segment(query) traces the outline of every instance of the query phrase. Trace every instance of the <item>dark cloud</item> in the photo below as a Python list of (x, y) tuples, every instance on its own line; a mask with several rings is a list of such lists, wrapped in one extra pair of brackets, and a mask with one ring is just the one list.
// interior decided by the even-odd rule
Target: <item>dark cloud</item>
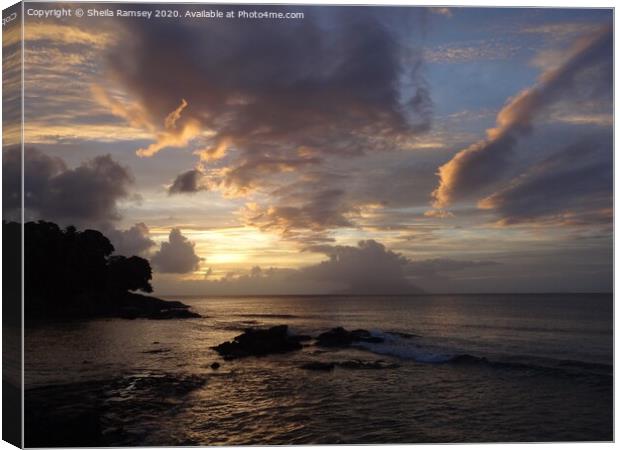
[(150, 237), (150, 229), (143, 223), (138, 223), (126, 230), (120, 230), (110, 226), (102, 227), (101, 231), (109, 238), (115, 249), (115, 254), (127, 256), (148, 256), (151, 249), (157, 244)]
[(416, 277), (422, 277), (435, 276), (456, 271), (460, 271), (465, 269), (482, 267), (487, 266), (496, 265), (499, 263), (492, 261), (480, 261), (458, 260), (443, 258), (434, 259), (411, 261), (407, 264), (407, 271)]
[[(48, 220), (56, 222), (63, 226), (93, 227), (102, 231), (108, 237), (115, 248), (115, 253), (128, 256), (138, 255), (146, 256), (155, 243), (150, 237), (148, 227), (143, 223), (138, 223), (126, 230), (118, 229), (113, 223), (121, 218), (117, 208), (117, 202), (130, 196), (129, 188), (133, 181), (133, 177), (129, 170), (115, 162), (109, 155), (96, 157), (71, 170), (61, 158), (48, 155), (32, 147), (25, 147), (24, 152), (25, 182), (24, 190), (25, 194), (26, 220)], [(19, 220), (18, 212), (21, 205), (19, 191), (21, 185), (8, 181), (17, 178), (21, 172), (21, 152), (18, 146), (5, 149), (3, 156), (3, 203), (4, 217), (13, 220)]]
[[(429, 128), (432, 107), (428, 88), (423, 78), (421, 60), (417, 50), (412, 47), (411, 30), (419, 29), (420, 11), (406, 8), (397, 20), (377, 10), (364, 8), (330, 8), (329, 13), (296, 7), (307, 15), (299, 21), (216, 21), (205, 27), (186, 26), (174, 21), (155, 24), (134, 24), (127, 32), (132, 36), (108, 57), (110, 71), (126, 90), (138, 99), (141, 113), (160, 130), (154, 145), (141, 151), (142, 156), (152, 155), (166, 146), (186, 147), (194, 138), (203, 162), (220, 159), (232, 152), (226, 167), (212, 182), (243, 189), (265, 176), (317, 164), (321, 155), (356, 155), (372, 151), (393, 149)], [(211, 138), (199, 138), (201, 128), (213, 132)], [(127, 118), (131, 111), (124, 111), (120, 116)]]
[(185, 274), (198, 270), (200, 264), (201, 258), (196, 255), (193, 242), (189, 241), (185, 236), (183, 236), (180, 229), (175, 228), (170, 231), (168, 242), (162, 242), (159, 250), (151, 257), (151, 262), (157, 271), (163, 273)]
[(547, 70), (533, 87), (524, 90), (510, 100), (498, 114), (496, 128), (487, 131), (487, 138), (457, 153), (450, 161), (439, 168), (440, 184), (433, 193), (435, 208), (446, 207), (455, 200), (464, 198), (500, 180), (511, 166), (514, 151), (519, 138), (531, 131), (539, 114), (553, 104), (567, 97), (575, 98), (581, 92), (591, 96), (602, 95), (608, 98), (612, 83), (613, 65), (612, 67), (613, 32), (611, 28), (607, 27), (595, 34), (579, 40), (575, 45), (569, 57), (560, 67)]
[(613, 218), (613, 137), (609, 134), (605, 136), (591, 136), (569, 146), (530, 168), (514, 180), (505, 188), (480, 201), (479, 206), (494, 211), (500, 218), (500, 223), (507, 225), (529, 222), (542, 222), (546, 221), (556, 224), (579, 225), (597, 223), (611, 225)]
[[(128, 169), (115, 162), (109, 155), (98, 156), (72, 169), (67, 167), (62, 159), (46, 155), (33, 147), (26, 147), (24, 151), (25, 197), (26, 219), (41, 219), (79, 226), (86, 225), (92, 226), (120, 219), (117, 207), (117, 201), (130, 197), (129, 188), (134, 179)], [(21, 170), (21, 153), (18, 146), (4, 151), (3, 164), (3, 172), (7, 174), (7, 179), (15, 179), (14, 173)], [(13, 184), (2, 188), (9, 189), (5, 196), (8, 201), (8, 208), (18, 208), (19, 192), (11, 192), (17, 187)]]
[(407, 277), (407, 267), (410, 262), (406, 257), (385, 248), (383, 244), (373, 240), (359, 241), (358, 246), (317, 246), (309, 248), (308, 250), (325, 254), (329, 259), (316, 265), (305, 268), (300, 271), (300, 277), (320, 281), (329, 281), (335, 283), (341, 283), (346, 286), (341, 292), (360, 294), (398, 294), (423, 292), (419, 288), (411, 284)]
[(204, 174), (200, 170), (193, 169), (178, 175), (173, 182), (173, 184), (169, 187), (168, 192), (171, 196), (173, 194), (190, 193), (195, 193), (208, 188), (203, 183)]

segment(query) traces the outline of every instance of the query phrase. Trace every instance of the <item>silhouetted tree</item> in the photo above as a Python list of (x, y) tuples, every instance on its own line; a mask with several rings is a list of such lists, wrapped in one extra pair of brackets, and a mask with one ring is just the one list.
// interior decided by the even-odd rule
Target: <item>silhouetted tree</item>
[[(101, 232), (94, 230), (79, 231), (73, 226), (63, 229), (51, 222), (40, 221), (25, 223), (24, 228), (24, 266), (26, 309), (26, 316), (40, 316), (72, 313), (79, 314), (95, 314), (121, 305), (125, 295), (130, 291), (152, 292), (150, 281), (152, 277), (151, 267), (147, 260), (136, 256), (111, 256), (114, 251), (113, 245)], [(3, 223), (5, 231), (14, 229), (19, 224)]]
[(152, 277), (152, 271), (149, 262), (145, 259), (137, 256), (133, 256), (128, 258), (119, 255), (111, 257), (108, 262), (108, 276), (110, 289), (123, 292), (128, 290), (133, 291), (139, 290), (149, 293), (153, 291), (150, 281)]

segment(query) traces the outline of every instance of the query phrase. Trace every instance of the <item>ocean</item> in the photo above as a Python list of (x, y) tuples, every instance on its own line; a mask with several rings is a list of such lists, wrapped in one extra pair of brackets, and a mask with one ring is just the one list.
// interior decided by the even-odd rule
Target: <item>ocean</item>
[[(177, 298), (204, 316), (200, 319), (176, 320), (97, 320), (28, 326), (25, 333), (26, 446), (67, 441), (62, 428), (78, 429), (74, 443), (97, 445), (180, 445), (402, 443), (462, 442), (605, 441), (613, 440), (613, 296), (609, 294), (561, 294), (505, 295), (332, 296)], [(287, 323), (290, 333), (315, 335), (338, 326), (365, 329), (385, 341), (343, 349), (319, 348), (310, 341), (298, 352), (225, 361), (210, 347), (231, 339), (249, 327), (265, 327)], [(310, 371), (300, 367), (308, 362), (359, 362), (373, 364), (340, 364), (332, 371)]]

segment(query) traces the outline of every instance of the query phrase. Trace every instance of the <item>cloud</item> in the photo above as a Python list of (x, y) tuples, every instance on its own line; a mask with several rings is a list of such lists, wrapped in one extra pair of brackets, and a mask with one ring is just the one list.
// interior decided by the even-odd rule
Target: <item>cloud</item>
[[(33, 147), (25, 147), (24, 152), (25, 183), (24, 188), (25, 196), (24, 200), (26, 220), (47, 220), (56, 222), (64, 226), (93, 227), (99, 229), (108, 237), (115, 248), (115, 253), (127, 256), (139, 255), (146, 256), (155, 243), (150, 237), (148, 226), (143, 223), (138, 223), (125, 230), (117, 228), (113, 223), (121, 218), (117, 205), (118, 201), (131, 197), (129, 189), (134, 180), (129, 170), (115, 162), (109, 155), (96, 157), (71, 170), (61, 158), (48, 155)], [(3, 160), (3, 209), (4, 217), (13, 220), (19, 220), (19, 211), (21, 207), (20, 191), (21, 157), (20, 147), (10, 147), (4, 149)]]
[(492, 261), (481, 261), (457, 260), (445, 258), (436, 258), (438, 259), (433, 259), (414, 261), (409, 262), (407, 266), (408, 271), (418, 277), (438, 276), (436, 275), (473, 268), (496, 265), (499, 263)]
[[(36, 207), (42, 202), (40, 198), (46, 191), (50, 179), (67, 170), (65, 163), (60, 158), (50, 157), (33, 148), (28, 147), (24, 148), (24, 163), (25, 171), (28, 175), (25, 190), (27, 198), (26, 203), (29, 208)], [(22, 167), (22, 158), (21, 145), (4, 147), (2, 161), (3, 183), (3, 207), (4, 215), (10, 214), (14, 210), (20, 210), (22, 201), (21, 186), (23, 176)]]
[(321, 159), (307, 154), (303, 154), (299, 156), (284, 156), (278, 157), (262, 155), (248, 157), (243, 159), (231, 167), (225, 167), (219, 170), (213, 170), (207, 171), (206, 179), (209, 187), (223, 191), (226, 196), (233, 197), (242, 196), (247, 194), (259, 186), (268, 187), (269, 183), (266, 179), (271, 175), (299, 171), (307, 167), (315, 166), (321, 163)]
[(473, 280), (473, 289), (485, 292), (493, 292), (492, 284), (481, 282), (481, 280), (488, 280), (489, 274), (498, 275), (497, 268), (503, 267), (499, 262), (488, 260), (460, 260), (448, 258), (430, 258), (432, 259), (410, 261), (406, 269), (412, 282), (431, 292), (437, 293), (456, 292), (471, 292)]
[[(564, 64), (557, 68), (544, 72), (536, 85), (522, 91), (508, 102), (498, 114), (496, 127), (487, 131), (487, 138), (474, 144), (459, 152), (448, 162), (438, 168), (439, 185), (433, 192), (433, 207), (438, 208), (445, 208), (456, 200), (463, 199), (500, 180), (510, 167), (515, 147), (519, 138), (531, 131), (537, 116), (544, 108), (566, 95), (574, 95), (575, 85), (579, 82), (588, 87), (592, 96), (601, 93), (608, 96), (612, 70), (612, 29), (605, 28), (594, 35), (578, 40)], [(580, 78), (586, 72), (587, 77)]]
[(207, 279), (191, 281), (185, 281), (183, 285), (168, 282), (168, 288), (190, 293), (196, 292), (213, 294), (229, 294), (233, 295), (252, 294), (319, 294), (344, 293), (365, 295), (370, 294), (398, 294), (417, 293), (422, 291), (408, 281), (406, 271), (409, 260), (401, 255), (387, 249), (380, 243), (371, 240), (359, 242), (357, 246), (334, 246), (324, 245), (311, 247), (307, 250), (325, 255), (329, 258), (318, 264), (307, 266), (299, 269), (281, 268), (273, 268), (263, 269), (256, 267), (244, 274), (231, 274), (220, 280)]
[(196, 255), (194, 247), (195, 244), (183, 236), (180, 229), (174, 228), (170, 231), (168, 242), (162, 242), (160, 250), (155, 253), (151, 259), (151, 262), (157, 271), (163, 273), (185, 274), (193, 272), (199, 269), (201, 258)]
[(66, 25), (62, 25), (51, 23), (38, 22), (34, 23), (29, 23), (28, 27), (25, 27), (25, 39), (31, 44), (42, 41), (48, 41), (70, 45), (86, 45), (98, 48), (103, 48), (115, 41), (114, 34), (101, 30), (94, 31), (87, 28), (81, 28), (77, 26)]
[(170, 187), (168, 189), (168, 194), (194, 193), (208, 189), (204, 182), (204, 174), (199, 170), (193, 169), (182, 173), (177, 176)]
[(424, 216), (426, 217), (435, 218), (447, 218), (452, 217), (455, 215), (449, 211), (444, 210), (440, 209), (432, 209), (434, 210), (429, 210), (424, 212)]
[(190, 141), (200, 134), (201, 128), (199, 121), (191, 118), (185, 121), (177, 127), (177, 124), (183, 111), (188, 105), (186, 100), (182, 99), (180, 105), (166, 116), (164, 120), (164, 128), (156, 133), (156, 142), (144, 148), (138, 149), (135, 153), (141, 157), (150, 157), (167, 147), (186, 147)]
[[(25, 195), (24, 201), (27, 219), (41, 219), (79, 226), (84, 225), (94, 225), (118, 220), (120, 216), (117, 206), (117, 202), (130, 196), (129, 188), (133, 181), (133, 177), (129, 170), (116, 162), (108, 155), (98, 156), (72, 169), (68, 167), (61, 158), (49, 156), (33, 147), (26, 147), (24, 151)], [(18, 178), (21, 168), (21, 154), (19, 146), (4, 151), (3, 168), (7, 180)], [(20, 187), (13, 184), (2, 188), (7, 189), (5, 196), (8, 200), (8, 208), (18, 208), (19, 191), (14, 191)]]
[(2, 43), (2, 51), (3, 55), (2, 68), (2, 86), (3, 106), (2, 111), (3, 115), (2, 120), (2, 146), (15, 145), (22, 143), (22, 114), (21, 101), (23, 92), (22, 87), (22, 66), (23, 61), (21, 27), (16, 20), (12, 26), (8, 24), (3, 28)]
[(561, 40), (569, 38), (573, 38), (580, 35), (589, 34), (596, 32), (596, 25), (586, 22), (565, 22), (561, 23), (550, 23), (534, 25), (522, 26), (518, 27), (517, 32), (521, 34), (534, 34), (543, 35), (555, 40)]
[(405, 223), (412, 225), (412, 217), (421, 215), (420, 211), (412, 211), (416, 207), (424, 207), (428, 202), (428, 194), (437, 180), (433, 172), (440, 159), (431, 155), (431, 161), (421, 162), (413, 157), (405, 159), (402, 155), (393, 155), (392, 159), (384, 155), (369, 155), (364, 158), (352, 161), (331, 172), (319, 170), (305, 173), (303, 177), (281, 187), (268, 191), (269, 200), (261, 202), (247, 202), (240, 215), (245, 224), (269, 232), (276, 232), (288, 240), (296, 241), (301, 245), (309, 245), (308, 241), (332, 240), (334, 230), (343, 228), (368, 230), (368, 227), (385, 225), (395, 227)]
[(516, 178), (506, 187), (480, 201), (478, 207), (491, 210), (499, 216), (499, 225), (510, 225), (532, 222), (545, 223), (556, 225), (575, 225), (596, 224), (611, 225), (613, 220), (613, 137), (609, 134), (603, 137), (590, 136), (559, 151), (532, 167)]
[(176, 128), (176, 122), (180, 119), (182, 111), (188, 106), (187, 100), (182, 99), (180, 105), (165, 118), (164, 124), (166, 129), (172, 129)]
[[(172, 292), (188, 294), (231, 295), (341, 294), (362, 295), (391, 295), (413, 294), (423, 292), (418, 283), (428, 285), (439, 291), (451, 281), (451, 274), (479, 268), (497, 265), (494, 261), (475, 261), (444, 259), (434, 259), (414, 261), (401, 254), (388, 249), (381, 243), (374, 240), (365, 240), (353, 246), (336, 245), (318, 245), (309, 247), (305, 251), (323, 254), (328, 258), (316, 264), (297, 269), (287, 268), (261, 268), (257, 266), (244, 273), (230, 274), (218, 280), (209, 278), (198, 280), (186, 280), (181, 283), (171, 279), (165, 280), (166, 289)], [(156, 284), (163, 281), (158, 279)]]
[(157, 244), (150, 237), (150, 229), (143, 223), (138, 223), (126, 230), (120, 230), (110, 226), (102, 227), (101, 230), (105, 236), (109, 238), (115, 249), (115, 254), (127, 256), (149, 256), (151, 249)]
[(409, 282), (406, 271), (410, 261), (405, 257), (386, 248), (383, 244), (373, 240), (359, 241), (358, 246), (315, 246), (307, 250), (325, 254), (329, 259), (316, 265), (301, 269), (299, 276), (318, 281), (327, 281), (344, 284), (345, 288), (341, 292), (361, 294), (420, 293), (420, 289)]
[[(218, 172), (205, 171), (212, 179), (213, 187), (242, 195), (273, 176), (293, 170), (304, 170), (322, 162), (322, 156), (347, 156), (394, 149), (429, 129), (432, 110), (429, 90), (422, 74), (421, 55), (412, 47), (410, 29), (421, 13), (411, 8), (397, 18), (362, 10), (332, 8), (329, 16), (316, 9), (306, 9), (304, 21), (282, 21), (274, 25), (268, 21), (214, 22), (208, 27), (192, 27), (175, 22), (152, 24), (134, 24), (125, 31), (132, 36), (111, 52), (108, 59), (110, 78), (118, 81), (118, 87), (133, 96), (156, 129), (154, 143), (138, 151), (141, 156), (152, 156), (166, 147), (192, 147), (206, 166), (216, 160), (224, 161)], [(299, 156), (305, 149), (313, 149), (314, 157)]]
[(335, 287), (334, 285), (306, 280), (301, 280), (298, 275), (298, 271), (294, 269), (278, 268), (254, 268), (247, 273), (231, 274), (221, 279), (199, 279), (181, 281), (168, 275), (160, 275), (156, 276), (153, 284), (157, 292), (174, 295), (281, 295), (325, 294), (331, 292)]
[(312, 194), (310, 198), (300, 206), (272, 206), (265, 208), (253, 203), (246, 205), (243, 215), (247, 225), (254, 226), (264, 231), (276, 231), (287, 238), (296, 238), (304, 241), (306, 237), (305, 230), (316, 233), (332, 228), (354, 226), (344, 214), (351, 209), (346, 205), (345, 192), (338, 189), (324, 189)]
[(486, 40), (479, 40), (437, 45), (424, 50), (424, 59), (429, 62), (436, 63), (458, 63), (475, 61), (494, 60), (506, 60), (515, 56), (521, 47), (517, 44), (499, 39), (490, 39)]
[(152, 133), (156, 131), (147, 112), (138, 102), (124, 102), (111, 96), (104, 88), (98, 85), (92, 85), (91, 90), (93, 97), (100, 105), (105, 107), (111, 114), (127, 121), (132, 127), (139, 128), (143, 128)]

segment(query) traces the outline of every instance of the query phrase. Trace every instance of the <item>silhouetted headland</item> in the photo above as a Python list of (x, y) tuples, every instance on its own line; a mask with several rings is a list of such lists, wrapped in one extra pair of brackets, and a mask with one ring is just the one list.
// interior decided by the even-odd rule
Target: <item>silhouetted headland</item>
[[(62, 229), (55, 223), (39, 221), (25, 223), (24, 228), (24, 274), (26, 282), (25, 295), (25, 319), (29, 321), (99, 318), (104, 317), (163, 319), (201, 317), (197, 313), (190, 311), (189, 306), (177, 301), (167, 301), (135, 292), (152, 293), (152, 271), (149, 261), (139, 256), (113, 255), (115, 249), (108, 238), (98, 231), (89, 229), (81, 231), (72, 226)], [(20, 239), (20, 224), (13, 222), (3, 222), (3, 231), (6, 240)], [(19, 261), (19, 255), (14, 255), (13, 261)]]

